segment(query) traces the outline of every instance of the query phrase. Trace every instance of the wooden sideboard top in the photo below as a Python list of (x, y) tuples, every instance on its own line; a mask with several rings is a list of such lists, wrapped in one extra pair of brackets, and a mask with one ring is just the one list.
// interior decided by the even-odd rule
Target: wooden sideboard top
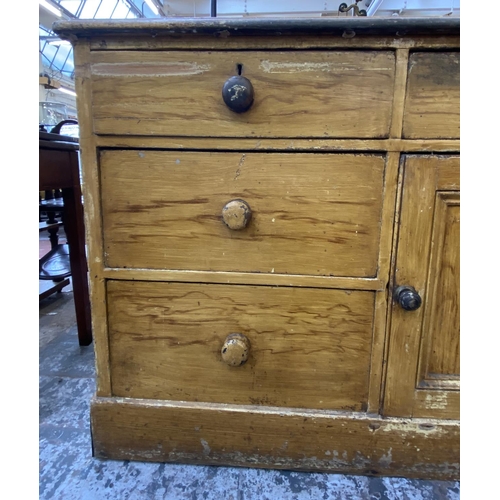
[(231, 36), (266, 35), (282, 36), (303, 34), (328, 35), (342, 35), (347, 30), (357, 35), (393, 35), (397, 36), (416, 35), (460, 35), (460, 19), (444, 17), (400, 18), (374, 17), (325, 17), (316, 19), (306, 18), (270, 18), (258, 19), (254, 18), (236, 19), (212, 18), (145, 19), (123, 20), (82, 20), (58, 21), (54, 23), (53, 30), (63, 38), (74, 40), (80, 37), (107, 35), (149, 35), (156, 36), (178, 34), (186, 34), (211, 35), (224, 38)]

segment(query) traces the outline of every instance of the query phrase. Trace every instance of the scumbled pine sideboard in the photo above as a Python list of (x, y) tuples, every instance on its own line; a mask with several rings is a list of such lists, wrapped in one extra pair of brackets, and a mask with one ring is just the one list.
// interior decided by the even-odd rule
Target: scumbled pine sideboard
[(159, 20), (58, 22), (53, 29), (74, 44), (98, 389), (90, 407), (94, 455), (103, 458), (231, 465), (447, 479), (459, 478), (459, 20), (438, 18), (325, 18), (317, 19)]

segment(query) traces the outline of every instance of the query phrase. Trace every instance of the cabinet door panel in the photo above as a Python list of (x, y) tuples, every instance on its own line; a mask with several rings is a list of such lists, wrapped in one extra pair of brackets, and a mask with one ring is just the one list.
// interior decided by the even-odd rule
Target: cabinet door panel
[(412, 311), (404, 310), (395, 298), (392, 302), (388, 364), (384, 405), (384, 415), (441, 418), (459, 418), (459, 385), (460, 363), (459, 359), (460, 329), (459, 325), (460, 235), (459, 159), (455, 156), (440, 157), (406, 156), (403, 160), (404, 178), (393, 290), (402, 285), (412, 286), (422, 298), (422, 307)]

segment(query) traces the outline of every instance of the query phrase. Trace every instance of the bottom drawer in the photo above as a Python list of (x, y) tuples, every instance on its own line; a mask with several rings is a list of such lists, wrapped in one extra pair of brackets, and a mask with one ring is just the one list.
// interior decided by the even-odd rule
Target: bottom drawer
[[(374, 306), (374, 292), (255, 286), (109, 281), (107, 287), (112, 395), (123, 397), (326, 409), (365, 410), (367, 403)], [(247, 361), (242, 364), (233, 361), (241, 355)], [(235, 333), (240, 334), (227, 343), (227, 336)]]

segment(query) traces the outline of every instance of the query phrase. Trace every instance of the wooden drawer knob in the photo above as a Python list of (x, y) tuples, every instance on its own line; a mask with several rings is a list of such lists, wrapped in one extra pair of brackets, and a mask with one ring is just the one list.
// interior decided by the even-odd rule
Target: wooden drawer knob
[(222, 218), (227, 227), (233, 230), (240, 230), (245, 228), (248, 224), (252, 216), (252, 212), (249, 205), (244, 200), (238, 199), (234, 199), (225, 204), (222, 210)]
[(222, 90), (222, 95), (224, 102), (230, 110), (237, 113), (241, 113), (247, 111), (252, 106), (254, 99), (254, 90), (250, 80), (240, 75), (231, 77), (224, 83)]
[(248, 339), (245, 335), (238, 333), (232, 333), (227, 336), (221, 349), (222, 360), (228, 365), (235, 367), (240, 366), (246, 362), (248, 358), (250, 347), (250, 343)]

